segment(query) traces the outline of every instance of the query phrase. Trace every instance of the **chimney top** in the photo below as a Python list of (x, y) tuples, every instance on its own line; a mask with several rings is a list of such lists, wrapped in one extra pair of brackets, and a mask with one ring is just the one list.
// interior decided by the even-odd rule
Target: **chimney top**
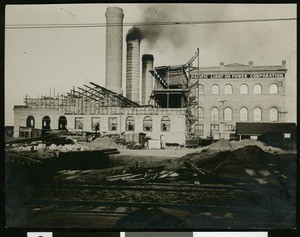
[(286, 60), (283, 60), (282, 63), (282, 65), (285, 69), (286, 65)]
[(118, 7), (108, 7), (106, 10), (105, 16), (108, 17), (116, 17), (123, 18), (124, 16), (123, 9)]
[(224, 62), (220, 62), (220, 66), (223, 67), (224, 67)]
[(140, 29), (137, 27), (132, 27), (128, 32), (126, 38), (127, 43), (128, 41), (132, 41), (139, 40), (140, 43), (142, 38), (142, 33)]
[(143, 55), (142, 56), (142, 61), (154, 61), (154, 59), (153, 55), (149, 54), (145, 54)]
[(253, 61), (249, 61), (249, 66), (253, 66)]

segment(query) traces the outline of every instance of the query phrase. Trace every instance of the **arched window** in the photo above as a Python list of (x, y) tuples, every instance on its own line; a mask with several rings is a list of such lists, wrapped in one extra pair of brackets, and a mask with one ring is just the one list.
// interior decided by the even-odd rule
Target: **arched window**
[(162, 116), (161, 123), (161, 131), (168, 132), (170, 131), (170, 120), (168, 116), (164, 116), (163, 118)]
[(240, 121), (248, 121), (248, 109), (244, 107), (240, 109)]
[(204, 120), (204, 109), (201, 107), (199, 107), (199, 120), (202, 121)]
[(49, 116), (44, 116), (42, 120), (42, 129), (50, 129), (50, 126), (51, 120)]
[(132, 116), (128, 116), (126, 119), (126, 123), (125, 121), (126, 125), (126, 131), (134, 131), (135, 127), (134, 129), (135, 123), (135, 121), (133, 117)]
[(278, 121), (278, 109), (273, 107), (273, 108), (270, 109), (270, 121)]
[(214, 85), (213, 84), (211, 88), (212, 94), (219, 94), (219, 86), (215, 84)]
[(277, 94), (278, 92), (278, 85), (276, 84), (271, 84), (269, 88), (270, 95), (271, 94)]
[(150, 116), (146, 116), (143, 121), (143, 130), (146, 131), (152, 131), (152, 118)]
[(248, 86), (246, 84), (242, 84), (240, 87), (240, 94), (248, 94)]
[(253, 114), (253, 121), (258, 121), (256, 122), (262, 121), (262, 112), (261, 108), (258, 108), (258, 107), (254, 109)]
[(226, 109), (225, 107), (224, 114), (224, 121), (232, 121), (232, 109), (228, 107)]
[(67, 122), (67, 120), (65, 116), (60, 116), (58, 120), (58, 129), (61, 130), (66, 130)]
[(224, 93), (227, 94), (232, 94), (233, 92), (233, 90), (232, 85), (228, 84), (226, 84), (224, 88)]
[(255, 84), (254, 87), (254, 94), (261, 94), (262, 92), (262, 86), (259, 84)]
[(211, 121), (218, 121), (219, 119), (218, 120), (219, 115), (219, 111), (218, 108), (215, 107), (211, 109)]
[(204, 94), (204, 86), (200, 84), (199, 87), (199, 94)]
[(28, 116), (26, 120), (26, 127), (30, 127), (34, 128), (35, 126), (35, 120), (33, 116)]

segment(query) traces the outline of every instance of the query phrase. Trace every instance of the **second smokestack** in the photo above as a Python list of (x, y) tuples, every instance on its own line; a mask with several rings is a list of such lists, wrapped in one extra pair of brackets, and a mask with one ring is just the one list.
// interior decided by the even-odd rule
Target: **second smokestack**
[(127, 53), (126, 74), (126, 97), (131, 100), (135, 102), (140, 102), (139, 95), (139, 89), (140, 67), (140, 48), (141, 34), (139, 30), (140, 29), (133, 27), (128, 33), (126, 38), (127, 46)]
[(153, 55), (149, 54), (144, 54), (142, 57), (142, 103), (143, 105), (147, 105), (151, 95), (153, 88), (153, 78), (149, 71), (152, 70), (153, 70), (153, 63), (154, 59)]

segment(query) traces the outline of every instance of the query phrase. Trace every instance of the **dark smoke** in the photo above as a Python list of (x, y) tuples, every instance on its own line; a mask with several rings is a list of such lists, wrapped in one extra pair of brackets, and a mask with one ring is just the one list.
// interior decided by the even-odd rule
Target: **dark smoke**
[[(142, 39), (146, 41), (150, 48), (154, 47), (157, 42), (161, 40), (166, 41), (170, 45), (175, 46), (173, 47), (178, 47), (182, 46), (188, 37), (188, 30), (184, 26), (180, 25), (172, 25), (154, 24), (156, 25), (139, 26), (142, 34)], [(143, 17), (142, 22), (146, 22), (148, 24), (152, 22), (158, 23), (169, 22), (176, 22), (179, 18), (187, 20), (191, 18), (183, 12), (178, 5), (168, 5), (166, 6), (151, 6), (144, 8), (142, 15)]]
[(142, 38), (142, 33), (140, 29), (136, 27), (133, 27), (130, 29), (129, 30), (126, 37), (126, 41), (134, 40), (138, 39), (140, 43), (140, 41), (141, 41), (143, 37)]

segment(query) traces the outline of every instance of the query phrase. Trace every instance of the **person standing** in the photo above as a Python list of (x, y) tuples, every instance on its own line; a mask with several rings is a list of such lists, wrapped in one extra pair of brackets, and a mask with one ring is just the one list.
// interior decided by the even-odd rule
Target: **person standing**
[(95, 126), (95, 131), (96, 135), (95, 133), (96, 138), (99, 137), (98, 130), (100, 134), (99, 128), (100, 126), (99, 127), (99, 122), (97, 122)]

